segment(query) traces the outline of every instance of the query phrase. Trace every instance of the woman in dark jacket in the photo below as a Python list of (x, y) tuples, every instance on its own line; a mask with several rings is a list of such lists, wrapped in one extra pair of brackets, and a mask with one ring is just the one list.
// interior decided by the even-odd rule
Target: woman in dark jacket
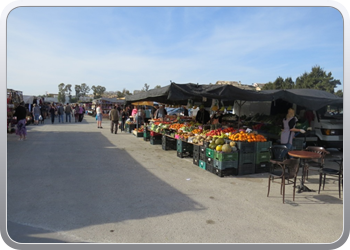
[(53, 125), (54, 123), (55, 116), (56, 106), (55, 108), (54, 104), (51, 104), (49, 111), (51, 117), (51, 121)]
[(121, 116), (121, 131), (124, 131), (125, 129), (125, 123), (129, 115), (127, 111), (126, 112), (125, 107), (122, 111)]

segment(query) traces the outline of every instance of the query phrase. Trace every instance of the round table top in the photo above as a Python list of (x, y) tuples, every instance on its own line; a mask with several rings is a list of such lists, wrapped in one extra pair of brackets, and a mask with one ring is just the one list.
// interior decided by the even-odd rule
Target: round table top
[(301, 150), (291, 150), (293, 151), (289, 151), (288, 154), (293, 157), (302, 158), (306, 159), (309, 158), (319, 158), (322, 156), (319, 154), (314, 152)]

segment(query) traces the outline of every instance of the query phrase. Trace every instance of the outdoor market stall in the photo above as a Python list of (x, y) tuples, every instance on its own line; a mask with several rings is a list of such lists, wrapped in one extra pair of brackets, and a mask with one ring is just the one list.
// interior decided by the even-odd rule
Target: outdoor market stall
[[(226, 117), (236, 119), (227, 119), (225, 126), (218, 124), (209, 126), (197, 123), (188, 117), (172, 116), (167, 116), (161, 119), (154, 120), (147, 126), (142, 127), (136, 131), (135, 135), (150, 141), (151, 145), (160, 144), (164, 150), (172, 149), (177, 151), (177, 157), (193, 157), (193, 163), (220, 176), (232, 175), (250, 174), (269, 170), (269, 161), (270, 157), (269, 148), (273, 143), (263, 135), (258, 133), (257, 123), (260, 117), (243, 117), (242, 122), (239, 114), (237, 123), (237, 116), (230, 114)], [(248, 90), (243, 90), (234, 86), (186, 84), (171, 83), (169, 86), (145, 92), (125, 98), (127, 102), (156, 100), (167, 105), (187, 105), (191, 99), (192, 104), (203, 103), (209, 108), (215, 99), (221, 104), (232, 104), (242, 106), (247, 101), (270, 101), (283, 100), (291, 102), (296, 102), (308, 108), (316, 109), (326, 104), (342, 103), (342, 99), (324, 91), (314, 90), (282, 90), (257, 92)], [(276, 122), (280, 117), (271, 117), (272, 122)], [(272, 132), (277, 133), (276, 126)], [(293, 145), (298, 148), (301, 145)]]

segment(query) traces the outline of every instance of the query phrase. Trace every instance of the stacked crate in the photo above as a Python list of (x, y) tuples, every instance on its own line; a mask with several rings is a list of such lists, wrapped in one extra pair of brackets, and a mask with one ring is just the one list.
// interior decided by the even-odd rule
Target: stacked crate
[(143, 136), (143, 140), (146, 141), (150, 140), (150, 132), (147, 128), (146, 126), (144, 129)]
[(214, 173), (221, 177), (231, 175), (237, 175), (238, 173), (239, 153), (236, 151), (229, 153), (214, 151)]
[(161, 145), (162, 143), (162, 134), (156, 133), (152, 131), (150, 133), (150, 144), (155, 145)]
[(192, 156), (193, 152), (193, 144), (188, 143), (184, 141), (178, 139), (177, 142), (177, 156), (181, 158), (185, 157), (186, 156)]
[(200, 154), (200, 150), (201, 146), (197, 145), (193, 145), (193, 164), (197, 166), (199, 166)]
[(132, 131), (136, 128), (136, 124), (128, 124), (127, 131), (128, 133), (132, 133)]
[(251, 174), (255, 173), (255, 144), (257, 143), (249, 142), (236, 142), (236, 147), (238, 148), (239, 152), (239, 157), (238, 170), (237, 174), (240, 175)]
[(206, 170), (207, 170), (212, 173), (214, 173), (214, 155), (215, 151), (214, 149), (210, 149), (208, 146), (206, 149), (205, 156), (205, 160)]
[(256, 157), (255, 164), (256, 162), (255, 169), (255, 173), (257, 173), (268, 172), (270, 168), (270, 155), (269, 148), (272, 146), (272, 142), (271, 141), (267, 141), (265, 142), (257, 142), (255, 146), (255, 153)]
[(165, 135), (162, 135), (162, 149), (165, 150), (176, 150), (177, 148), (177, 140), (173, 138), (171, 138)]

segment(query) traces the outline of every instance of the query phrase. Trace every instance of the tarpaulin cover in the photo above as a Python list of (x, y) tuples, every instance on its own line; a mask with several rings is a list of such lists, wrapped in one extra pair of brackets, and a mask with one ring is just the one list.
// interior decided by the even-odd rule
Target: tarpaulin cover
[(125, 98), (127, 103), (143, 101), (155, 101), (161, 103), (179, 105), (186, 105), (188, 99), (200, 102), (203, 100), (203, 96), (207, 98), (206, 104), (209, 104), (211, 99), (216, 99), (224, 101), (233, 101), (237, 100), (248, 101), (272, 101), (280, 99), (303, 106), (309, 109), (316, 110), (326, 105), (343, 103), (343, 99), (335, 95), (325, 91), (313, 89), (299, 89), (277, 90), (268, 90), (259, 92), (250, 90), (246, 90), (230, 85), (220, 85), (198, 84), (189, 83), (185, 84), (171, 83), (170, 85), (160, 88), (142, 92), (134, 95), (130, 95)]

